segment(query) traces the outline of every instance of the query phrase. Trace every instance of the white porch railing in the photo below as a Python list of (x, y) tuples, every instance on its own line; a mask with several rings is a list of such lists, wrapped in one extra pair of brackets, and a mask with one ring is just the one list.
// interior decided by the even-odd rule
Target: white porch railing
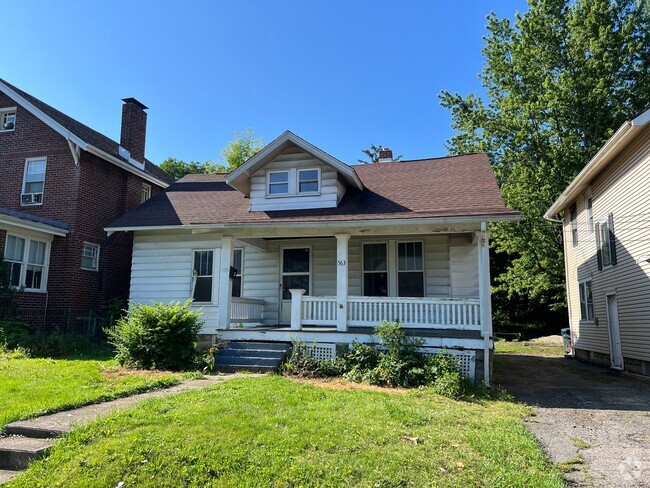
[(480, 327), (480, 299), (426, 298), (376, 297), (348, 297), (348, 313), (347, 324), (353, 326), (376, 326), (383, 320), (401, 322), (405, 327), (418, 328), (476, 329)]
[(230, 323), (239, 324), (239, 323), (248, 324), (261, 324), (263, 317), (264, 300), (255, 298), (244, 298), (235, 297), (231, 298)]
[(337, 301), (336, 297), (302, 296), (301, 307), (301, 321), (302, 325), (336, 325), (337, 313)]

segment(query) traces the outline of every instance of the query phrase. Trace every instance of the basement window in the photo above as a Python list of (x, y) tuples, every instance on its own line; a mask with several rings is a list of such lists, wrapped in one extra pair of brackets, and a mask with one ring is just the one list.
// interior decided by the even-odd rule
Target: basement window
[(15, 130), (16, 116), (16, 108), (8, 108), (6, 109), (0, 109), (0, 132), (6, 132)]

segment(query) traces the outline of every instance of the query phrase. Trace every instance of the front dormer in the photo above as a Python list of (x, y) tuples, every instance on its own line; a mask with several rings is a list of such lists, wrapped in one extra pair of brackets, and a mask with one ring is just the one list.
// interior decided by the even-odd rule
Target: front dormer
[(337, 206), (349, 186), (363, 191), (363, 187), (354, 169), (312, 145), (287, 130), (277, 139), (268, 145), (243, 165), (228, 176), (226, 183), (250, 197), (250, 211), (276, 211), (324, 208), (332, 208)]

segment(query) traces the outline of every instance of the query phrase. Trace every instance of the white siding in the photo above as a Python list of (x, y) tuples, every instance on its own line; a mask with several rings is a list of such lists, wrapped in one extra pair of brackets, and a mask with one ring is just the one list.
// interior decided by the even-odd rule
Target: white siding
[(472, 235), (468, 236), (453, 236), (451, 239), (450, 254), (451, 270), (451, 295), (454, 297), (479, 297), (478, 252), (477, 244), (472, 244)]
[[(567, 280), (570, 322), (577, 348), (609, 355), (609, 344), (605, 293), (615, 292), (617, 296), (623, 355), (628, 358), (650, 361), (650, 262), (635, 262), (642, 255), (650, 253), (650, 161), (650, 126), (592, 182), (593, 215), (596, 222), (609, 213), (613, 213), (613, 222), (616, 239), (617, 265), (598, 271), (595, 235), (587, 232), (584, 198), (580, 197), (577, 202), (578, 246), (574, 247), (572, 243), (568, 207), (565, 211), (564, 236), (567, 270)], [(579, 280), (592, 279), (596, 323), (581, 323), (580, 318)]]
[[(344, 189), (343, 185), (338, 184), (336, 170), (304, 152), (298, 152), (296, 148), (291, 148), (276, 158), (251, 177), (250, 202), (250, 210), (255, 211), (306, 209), (336, 207)], [(292, 195), (267, 197), (267, 175), (268, 171), (306, 169), (316, 168), (320, 169), (320, 195)], [(295, 178), (295, 172), (290, 174), (290, 178)]]

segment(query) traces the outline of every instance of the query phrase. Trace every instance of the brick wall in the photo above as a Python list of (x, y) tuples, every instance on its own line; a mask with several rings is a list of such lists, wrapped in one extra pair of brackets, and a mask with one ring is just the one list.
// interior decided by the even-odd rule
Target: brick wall
[[(18, 300), (19, 308), (31, 309), (47, 308), (53, 310), (72, 309), (76, 315), (85, 310), (100, 311), (102, 305), (115, 298), (127, 299), (129, 291), (132, 239), (132, 234), (119, 233), (109, 238), (103, 228), (141, 203), (143, 179), (82, 150), (79, 167), (75, 165), (67, 141), (61, 136), (12, 100), (0, 92), (0, 108), (17, 106), (16, 127), (13, 132), (0, 132), (0, 207), (54, 219), (67, 223), (71, 227), (67, 237), (53, 237), (48, 275), (47, 293), (21, 293)], [(43, 202), (41, 206), (21, 206), (20, 199), (26, 157), (47, 157)], [(101, 245), (99, 272), (81, 270), (81, 254), (84, 241)], [(4, 252), (6, 232), (0, 230), (0, 252)], [(152, 184), (152, 195), (161, 189)]]

